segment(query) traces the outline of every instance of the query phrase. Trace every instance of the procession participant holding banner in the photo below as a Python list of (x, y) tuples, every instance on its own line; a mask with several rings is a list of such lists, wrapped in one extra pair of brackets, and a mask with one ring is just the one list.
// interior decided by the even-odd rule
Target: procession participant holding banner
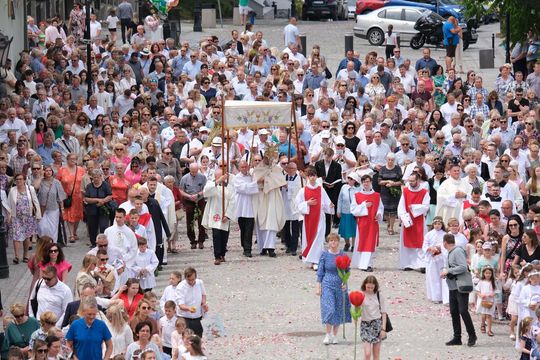
[(249, 164), (244, 160), (240, 160), (239, 167), (240, 172), (235, 176), (231, 182), (233, 184), (236, 195), (237, 206), (236, 207), (236, 216), (238, 219), (238, 223), (240, 230), (241, 245), (243, 249), (244, 256), (248, 257), (252, 257), (252, 240), (255, 223), (254, 214), (254, 207), (253, 205), (254, 197), (259, 191), (257, 182), (253, 180), (252, 176), (249, 172)]
[(375, 192), (372, 187), (372, 178), (368, 175), (361, 176), (361, 187), (360, 191), (356, 193), (351, 203), (351, 213), (356, 217), (357, 225), (356, 240), (352, 258), (351, 267), (356, 267), (364, 271), (373, 272), (373, 254), (379, 241), (379, 223), (382, 219), (384, 208), (379, 193)]
[(308, 181), (304, 188), (299, 191), (296, 197), (296, 203), (303, 220), (302, 227), (302, 259), (304, 262), (311, 263), (314, 270), (317, 270), (318, 263), (324, 247), (326, 228), (325, 214), (333, 213), (333, 205), (318, 179), (316, 170), (313, 166), (309, 166), (305, 172)]
[(403, 190), (398, 206), (398, 215), (402, 223), (400, 241), (400, 268), (406, 271), (413, 269), (425, 269), (424, 255), (422, 249), (424, 236), (427, 231), (425, 220), (425, 216), (429, 208), (429, 204), (430, 198), (428, 190), (420, 186), (418, 173), (414, 173), (409, 176), (407, 184)]

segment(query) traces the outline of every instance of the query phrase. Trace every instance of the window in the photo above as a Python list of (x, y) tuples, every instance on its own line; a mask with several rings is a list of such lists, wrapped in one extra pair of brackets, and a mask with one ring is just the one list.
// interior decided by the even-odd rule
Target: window
[(387, 9), (386, 14), (386, 19), (395, 20), (401, 20), (401, 14), (402, 10), (398, 8), (394, 9)]
[(386, 16), (386, 10), (384, 10), (380, 12), (379, 11), (378, 16), (380, 18), (385, 18)]
[(418, 11), (405, 9), (405, 21), (415, 22), (419, 19), (421, 15)]

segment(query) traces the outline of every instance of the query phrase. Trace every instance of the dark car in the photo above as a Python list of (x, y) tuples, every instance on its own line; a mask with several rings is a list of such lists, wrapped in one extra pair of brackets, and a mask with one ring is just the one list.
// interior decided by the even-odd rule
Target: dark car
[(327, 18), (335, 20), (347, 20), (348, 16), (348, 7), (347, 0), (305, 0), (304, 3), (302, 13), (302, 20), (310, 20), (316, 18), (320, 19), (323, 18)]

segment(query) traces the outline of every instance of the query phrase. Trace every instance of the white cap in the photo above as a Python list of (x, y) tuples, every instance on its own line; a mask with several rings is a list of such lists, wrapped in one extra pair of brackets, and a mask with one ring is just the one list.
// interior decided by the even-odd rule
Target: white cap
[(222, 141), (221, 137), (215, 137), (212, 141), (211, 145), (214, 146), (220, 146), (222, 145)]
[(210, 132), (210, 129), (205, 126), (201, 126), (199, 129), (199, 132)]
[(260, 129), (258, 132), (259, 135), (270, 135), (270, 133), (267, 129), (263, 128), (264, 129)]
[(345, 139), (341, 136), (339, 136), (335, 138), (334, 143), (336, 144), (340, 144), (345, 145)]

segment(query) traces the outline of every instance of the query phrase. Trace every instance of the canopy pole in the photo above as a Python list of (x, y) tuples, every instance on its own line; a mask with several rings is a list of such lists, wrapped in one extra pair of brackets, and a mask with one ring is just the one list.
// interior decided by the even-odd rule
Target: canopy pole
[[(225, 138), (225, 101), (223, 97), (222, 96), (221, 102), (222, 106), (221, 117), (221, 137), (222, 141), (221, 148), (221, 163), (223, 164), (224, 160), (225, 144), (224, 138)], [(222, 220), (225, 216), (225, 187), (223, 183), (222, 186)], [(218, 161), (218, 167), (220, 166)]]
[[(299, 148), (299, 143), (299, 142), (296, 117), (296, 112), (294, 109), (294, 100), (293, 102), (293, 109), (292, 113), (293, 123), (295, 134), (296, 143)], [(297, 165), (300, 161), (304, 162), (303, 157), (299, 157), (300, 152), (298, 147), (296, 150), (297, 152), (297, 158), (298, 160)], [(304, 187), (303, 177), (301, 176), (300, 175), (301, 186)]]

